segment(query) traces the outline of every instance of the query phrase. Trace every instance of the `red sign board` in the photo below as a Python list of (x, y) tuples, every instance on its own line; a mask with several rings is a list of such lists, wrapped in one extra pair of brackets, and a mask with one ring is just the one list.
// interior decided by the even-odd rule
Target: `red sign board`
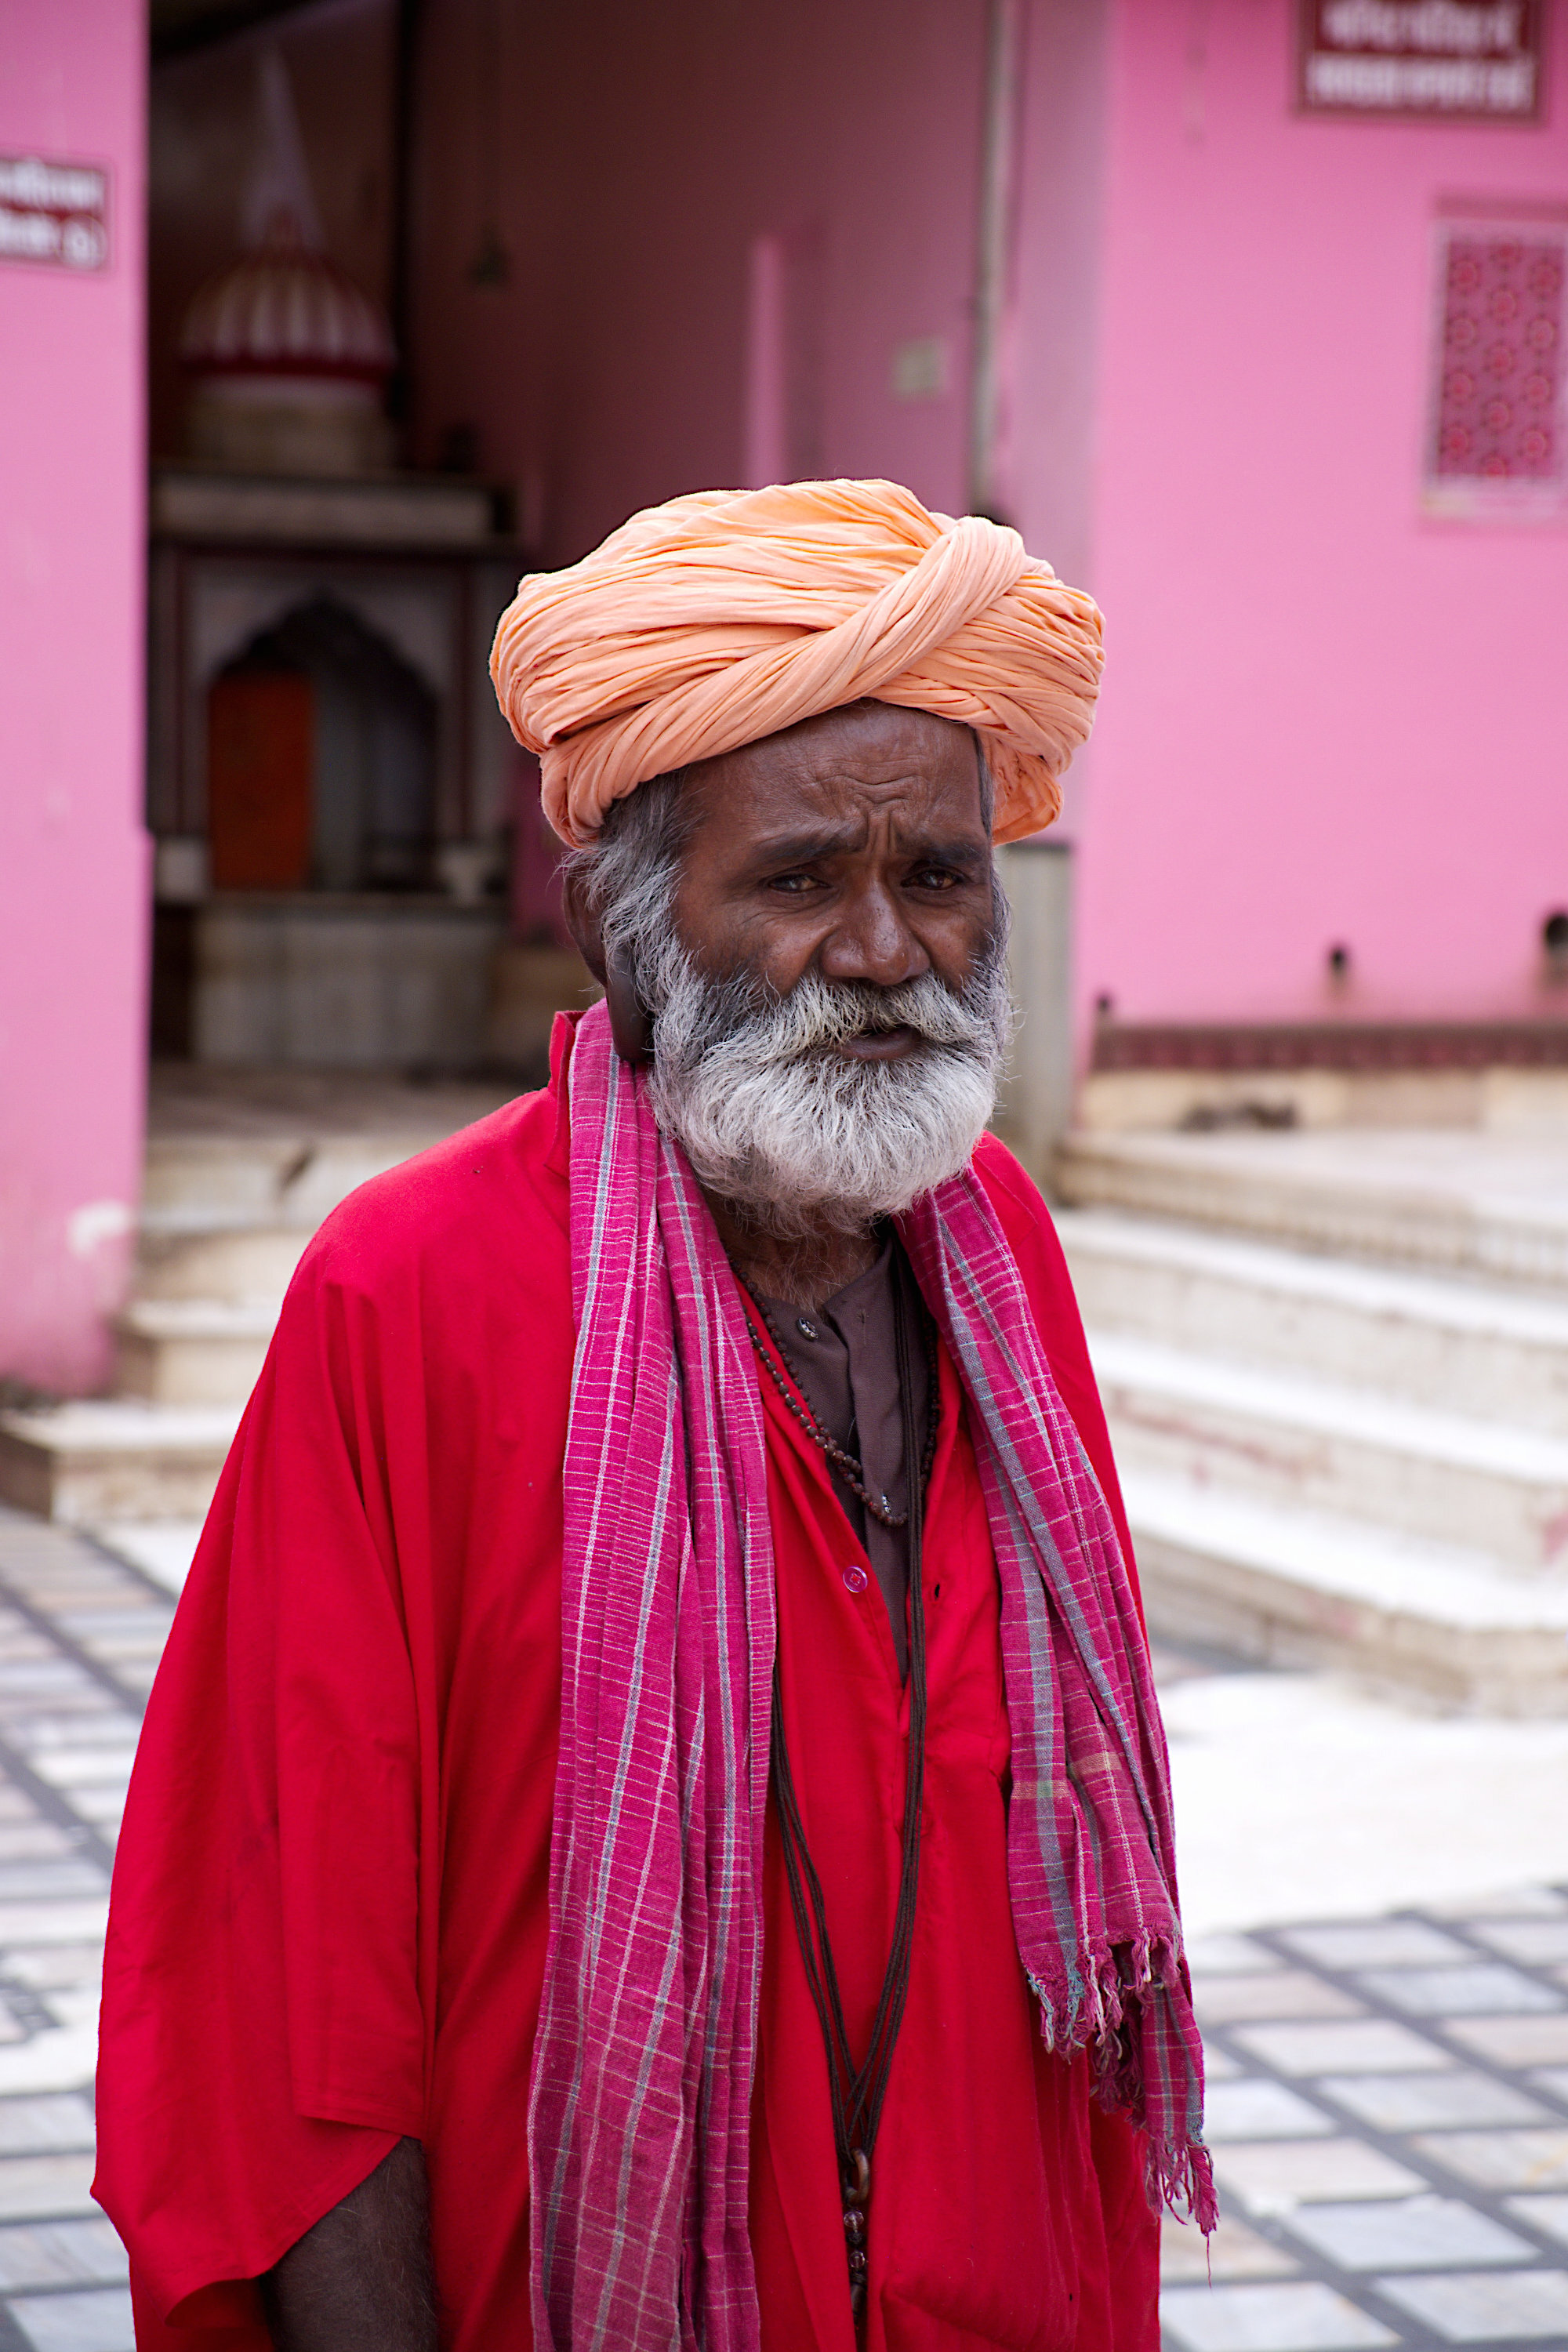
[(109, 250), (107, 217), (108, 175), (102, 168), (87, 164), (50, 162), (36, 156), (0, 156), (0, 261), (23, 260), (75, 270), (99, 270), (106, 265)]
[(1300, 0), (1300, 104), (1307, 112), (1523, 121), (1539, 118), (1542, 95), (1542, 0)]

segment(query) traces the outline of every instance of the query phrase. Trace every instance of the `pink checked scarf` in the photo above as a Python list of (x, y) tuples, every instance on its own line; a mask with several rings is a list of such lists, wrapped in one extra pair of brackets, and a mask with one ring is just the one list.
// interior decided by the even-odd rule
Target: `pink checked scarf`
[[(551, 1929), (530, 2106), (533, 2325), (541, 2352), (754, 2352), (760, 2326), (748, 2231), (748, 2135), (757, 2015), (775, 1608), (762, 1402), (737, 1287), (685, 1155), (658, 1130), (642, 1080), (615, 1054), (603, 1005), (581, 1020), (571, 1060), (571, 1221), (577, 1339), (566, 1460), (562, 1733), (551, 1864)], [(917, 1203), (899, 1229), (967, 1395), (1002, 1591), (1001, 1637), (1013, 1750), (1007, 1864), (1018, 1949), (1052, 2049), (1095, 2049), (1100, 2097), (1147, 2131), (1151, 2191), (1213, 2222), (1214, 2195), (1201, 2135), (1202, 2074), (1177, 1916), (1166, 1750), (1114, 1525), (1047, 1367), (1015, 1261), (982, 1186), (967, 1172)]]

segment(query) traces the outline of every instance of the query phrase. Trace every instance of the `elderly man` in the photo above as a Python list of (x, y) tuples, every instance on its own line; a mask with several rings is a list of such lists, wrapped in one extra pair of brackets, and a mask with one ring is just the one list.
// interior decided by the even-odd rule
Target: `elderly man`
[(525, 581), (496, 641), (496, 683), (565, 839), (572, 922), (607, 1002), (556, 1028), (550, 1086), (354, 1194), (307, 1252), (218, 1495), (154, 1695), (120, 1848), (105, 1991), (100, 2193), (132, 2248), (140, 2345), (637, 2352), (1155, 2352), (1157, 2203), (1184, 2198), (1211, 2218), (1197, 2054), (1175, 1911), (1166, 1769), (1104, 1427), (1059, 1252), (1038, 1194), (985, 1130), (1010, 1024), (993, 842), (1047, 820), (1099, 679), (1099, 614), (995, 524), (936, 517), (889, 484), (826, 483), (685, 499), (638, 517), (572, 572)]

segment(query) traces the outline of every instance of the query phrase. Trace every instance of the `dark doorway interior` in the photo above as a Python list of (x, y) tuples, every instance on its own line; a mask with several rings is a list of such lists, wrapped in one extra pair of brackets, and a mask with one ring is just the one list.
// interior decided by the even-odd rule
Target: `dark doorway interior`
[(435, 832), (437, 704), (433, 693), (395, 650), (336, 599), (321, 594), (258, 636), (214, 683), (209, 698), (209, 818), (213, 883), (218, 888), (310, 888), (332, 892), (417, 891), (431, 887)]

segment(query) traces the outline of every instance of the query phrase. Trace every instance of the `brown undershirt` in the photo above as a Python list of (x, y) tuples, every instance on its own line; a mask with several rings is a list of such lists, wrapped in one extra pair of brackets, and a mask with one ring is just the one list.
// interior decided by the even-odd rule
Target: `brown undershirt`
[[(867, 1491), (886, 1496), (894, 1512), (908, 1513), (909, 1490), (896, 1340), (895, 1297), (900, 1287), (905, 1297), (917, 1446), (924, 1446), (930, 1405), (922, 1306), (905, 1253), (889, 1232), (874, 1264), (817, 1310), (808, 1313), (769, 1297), (764, 1303), (785, 1348), (790, 1370), (816, 1415), (841, 1448), (861, 1464)], [(907, 1674), (908, 1525), (890, 1528), (866, 1510), (841, 1474), (829, 1464), (834, 1486), (887, 1602), (900, 1675)]]

